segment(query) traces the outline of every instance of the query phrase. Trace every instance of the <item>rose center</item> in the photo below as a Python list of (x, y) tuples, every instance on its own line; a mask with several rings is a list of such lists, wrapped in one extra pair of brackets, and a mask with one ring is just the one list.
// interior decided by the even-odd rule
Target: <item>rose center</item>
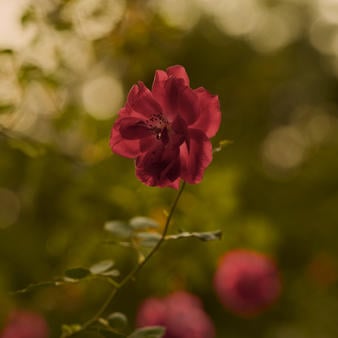
[(166, 118), (161, 114), (154, 114), (145, 122), (148, 128), (152, 130), (155, 134), (157, 139), (163, 141), (161, 142), (167, 143), (168, 141), (168, 128), (169, 124)]

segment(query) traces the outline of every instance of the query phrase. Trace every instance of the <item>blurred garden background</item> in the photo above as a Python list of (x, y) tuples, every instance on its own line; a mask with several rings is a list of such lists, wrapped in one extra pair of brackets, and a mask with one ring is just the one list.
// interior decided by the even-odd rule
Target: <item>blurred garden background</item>
[[(26, 0), (0, 1), (0, 322), (0, 329), (12, 309), (26, 309), (42, 314), (47, 321), (52, 338), (59, 337), (61, 324), (87, 321), (108, 295), (110, 286), (102, 280), (86, 281), (58, 287), (43, 287), (15, 296), (10, 293), (33, 283), (51, 280), (71, 267), (89, 266), (103, 259), (113, 259), (118, 270), (125, 275), (135, 263), (135, 255), (130, 249), (108, 244), (104, 224), (110, 220), (126, 220), (139, 215), (150, 217), (164, 225), (164, 210), (168, 210), (176, 193), (173, 189), (147, 187), (135, 178), (133, 161), (112, 154), (109, 145), (111, 127), (132, 85), (141, 79), (150, 88), (155, 70), (178, 64), (186, 68), (193, 88), (201, 86), (220, 97), (223, 125), (212, 142), (216, 148), (221, 140), (233, 141), (215, 156), (201, 184), (187, 186), (174, 217), (170, 232), (223, 230), (223, 239), (206, 243), (193, 238), (166, 242), (133, 281), (120, 291), (108, 309), (126, 314), (133, 329), (138, 306), (148, 297), (162, 297), (176, 290), (186, 290), (198, 296), (216, 329), (216, 338), (338, 338), (338, 156), (338, 0)], [(282, 294), (272, 306), (253, 318), (239, 316), (223, 307), (214, 289), (213, 280), (220, 256), (239, 247), (254, 250), (272, 257), (278, 267), (282, 282)], [(102, 337), (97, 333), (81, 333), (81, 337)]]

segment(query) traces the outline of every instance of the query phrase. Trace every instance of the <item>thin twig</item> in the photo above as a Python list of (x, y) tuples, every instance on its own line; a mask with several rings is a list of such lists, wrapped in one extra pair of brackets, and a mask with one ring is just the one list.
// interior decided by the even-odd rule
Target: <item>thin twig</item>
[(165, 241), (171, 220), (176, 209), (179, 200), (183, 192), (186, 183), (183, 180), (183, 182), (170, 209), (170, 211), (167, 217), (162, 234), (160, 239), (145, 258), (142, 262), (135, 266), (126, 276), (122, 281), (115, 286), (106, 300), (101, 306), (97, 312), (86, 322), (81, 326), (81, 330), (77, 331), (67, 337), (75, 335), (83, 331), (97, 321), (106, 310), (114, 297), (118, 291), (120, 289), (125, 286), (128, 282), (132, 280), (135, 276), (145, 265), (150, 259), (159, 249), (163, 242)]

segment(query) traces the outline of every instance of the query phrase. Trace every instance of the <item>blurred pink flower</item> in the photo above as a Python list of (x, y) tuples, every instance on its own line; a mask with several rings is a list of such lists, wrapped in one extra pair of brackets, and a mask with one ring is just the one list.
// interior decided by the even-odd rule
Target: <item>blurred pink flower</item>
[(234, 250), (227, 253), (221, 258), (219, 265), (214, 278), (214, 283), (215, 289), (221, 301), (225, 307), (234, 313), (244, 316), (251, 316), (256, 315), (263, 311), (277, 299), (281, 290), (281, 283), (278, 271), (274, 262), (265, 255), (252, 251), (251, 250)]
[(150, 186), (171, 187), (178, 189), (180, 179), (192, 184), (199, 183), (202, 179), (204, 171), (212, 159), (212, 146), (209, 139), (215, 135), (219, 128), (221, 117), (218, 97), (212, 95), (202, 87), (193, 90), (189, 84), (189, 78), (185, 70), (182, 66), (177, 65), (169, 67), (166, 71), (157, 69), (151, 91), (141, 82), (133, 86), (129, 92), (126, 104), (119, 112), (119, 117), (113, 126), (110, 141), (112, 151), (124, 157), (136, 159), (136, 176), (144, 183)]
[(16, 311), (11, 313), (8, 317), (4, 327), (0, 334), (0, 338), (49, 338), (49, 330), (46, 322), (42, 316), (38, 314), (33, 312), (23, 311)]
[(164, 338), (213, 338), (215, 334), (214, 327), (208, 316), (205, 312), (199, 299), (195, 296), (183, 291), (179, 291), (171, 294), (164, 298), (150, 298), (144, 301), (139, 308), (136, 321), (138, 327), (158, 325), (165, 327), (166, 331)]

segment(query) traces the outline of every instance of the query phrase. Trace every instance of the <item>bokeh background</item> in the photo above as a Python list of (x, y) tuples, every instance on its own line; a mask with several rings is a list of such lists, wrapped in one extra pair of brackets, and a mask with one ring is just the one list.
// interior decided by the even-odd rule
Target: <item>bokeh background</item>
[[(113, 258), (122, 274), (128, 271), (136, 259), (129, 249), (105, 244), (104, 222), (116, 219), (125, 220), (137, 215), (152, 217), (163, 223), (163, 210), (168, 208), (175, 195), (175, 190), (145, 187), (135, 177), (132, 161), (111, 154), (108, 143), (111, 126), (132, 84), (141, 79), (150, 87), (155, 70), (179, 63), (186, 67), (193, 88), (203, 86), (221, 98), (222, 126), (212, 143), (230, 139), (232, 143), (216, 154), (200, 185), (186, 187), (170, 232), (223, 230), (223, 240), (206, 243), (191, 239), (168, 242), (131, 284), (122, 290), (111, 305), (110, 310), (125, 312), (132, 328), (139, 303), (148, 296), (163, 296), (174, 290), (185, 289), (200, 297), (216, 328), (218, 338), (333, 338), (338, 336), (338, 241), (338, 104), (338, 0), (332, 0), (130, 0), (0, 0), (0, 323), (12, 308), (25, 308), (40, 312), (45, 316), (52, 331), (51, 337), (58, 337), (61, 324), (84, 321), (99, 307), (109, 291), (106, 283), (96, 281), (61, 287), (41, 288), (25, 294), (10, 297), (9, 292), (39, 281), (50, 280), (72, 266), (88, 266), (102, 259)], [(241, 318), (223, 308), (213, 288), (213, 278), (219, 257), (227, 251), (238, 248), (253, 249), (273, 257), (279, 267), (283, 288), (280, 299), (269, 309), (255, 318)]]

